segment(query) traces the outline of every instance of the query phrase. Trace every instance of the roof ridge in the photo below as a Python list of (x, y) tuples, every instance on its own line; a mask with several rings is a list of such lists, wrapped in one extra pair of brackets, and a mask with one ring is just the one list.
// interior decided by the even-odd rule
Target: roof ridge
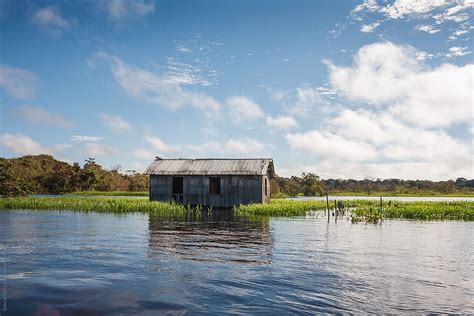
[(273, 158), (162, 158), (158, 160), (160, 161), (169, 160), (273, 160)]

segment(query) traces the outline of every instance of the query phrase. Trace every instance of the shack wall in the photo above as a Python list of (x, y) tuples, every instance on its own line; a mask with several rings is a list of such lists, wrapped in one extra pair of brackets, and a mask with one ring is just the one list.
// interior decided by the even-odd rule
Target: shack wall
[[(264, 178), (268, 176), (257, 175), (253, 176), (227, 175), (220, 176), (220, 194), (209, 194), (209, 176), (183, 176), (183, 192), (182, 196), (177, 196), (172, 194), (172, 188), (173, 176), (155, 175), (150, 175), (150, 200), (159, 201), (170, 201), (174, 200), (180, 203), (195, 205), (199, 205), (217, 207), (232, 207), (236, 205), (254, 203), (265, 203), (269, 201), (269, 195), (265, 197), (264, 186)], [(269, 181), (267, 179), (267, 189), (269, 194)]]

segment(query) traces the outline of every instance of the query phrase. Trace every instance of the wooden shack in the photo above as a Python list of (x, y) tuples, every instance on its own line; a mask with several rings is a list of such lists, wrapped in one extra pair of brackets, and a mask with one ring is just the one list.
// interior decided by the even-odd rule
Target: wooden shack
[(242, 204), (257, 203), (268, 203), (270, 199), (270, 180), (274, 175), (273, 159), (162, 159), (158, 157), (150, 165), (145, 172), (149, 177), (149, 196), (151, 201), (174, 201), (185, 204), (222, 208), (227, 208)]

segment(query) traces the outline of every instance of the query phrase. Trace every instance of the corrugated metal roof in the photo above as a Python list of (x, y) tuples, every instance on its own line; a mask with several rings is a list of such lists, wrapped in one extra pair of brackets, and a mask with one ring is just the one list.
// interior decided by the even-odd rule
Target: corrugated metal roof
[(257, 159), (158, 159), (152, 162), (145, 172), (145, 174), (152, 175), (265, 175), (268, 171), (272, 177), (274, 174), (273, 160), (266, 158), (261, 158)]

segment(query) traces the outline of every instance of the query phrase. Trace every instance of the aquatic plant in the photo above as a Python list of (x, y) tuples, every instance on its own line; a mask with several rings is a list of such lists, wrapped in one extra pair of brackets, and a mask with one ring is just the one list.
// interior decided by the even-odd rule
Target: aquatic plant
[(51, 197), (21, 197), (19, 198), (4, 198), (0, 199), (0, 209), (27, 209), (50, 210), (70, 210), (119, 213), (134, 212), (162, 213), (177, 214), (189, 212), (201, 212), (203, 208), (199, 207), (193, 208), (187, 205), (172, 203), (149, 201), (148, 199), (132, 198), (95, 197), (61, 197), (57, 198)]
[[(353, 222), (367, 222), (376, 223), (384, 219), (407, 219), (430, 220), (464, 220), (469, 221), (474, 220), (474, 202), (466, 201), (444, 202), (413, 202), (383, 201), (381, 209), (380, 201), (368, 200), (349, 200), (343, 202), (346, 209), (350, 210), (351, 218)], [(241, 214), (268, 216), (301, 216), (306, 215), (311, 211), (324, 211), (326, 208), (326, 201), (304, 200), (279, 200), (277, 199), (268, 204), (257, 204), (243, 205), (234, 208), (234, 212)], [(331, 215), (334, 211), (334, 201), (330, 201), (329, 204)]]
[(440, 201), (436, 202), (430, 201), (429, 202), (423, 201), (412, 202), (390, 201), (383, 202), (382, 210), (381, 211), (377, 201), (365, 201), (368, 202), (365, 206), (359, 205), (352, 213), (353, 216), (361, 218), (368, 218), (376, 216), (391, 219), (407, 219), (430, 220), (462, 220), (469, 221), (474, 220), (474, 202), (464, 201)]
[(139, 196), (148, 197), (150, 192), (146, 191), (79, 191), (72, 193), (66, 195), (70, 196), (68, 195), (75, 196), (85, 196), (83, 195), (90, 196)]

